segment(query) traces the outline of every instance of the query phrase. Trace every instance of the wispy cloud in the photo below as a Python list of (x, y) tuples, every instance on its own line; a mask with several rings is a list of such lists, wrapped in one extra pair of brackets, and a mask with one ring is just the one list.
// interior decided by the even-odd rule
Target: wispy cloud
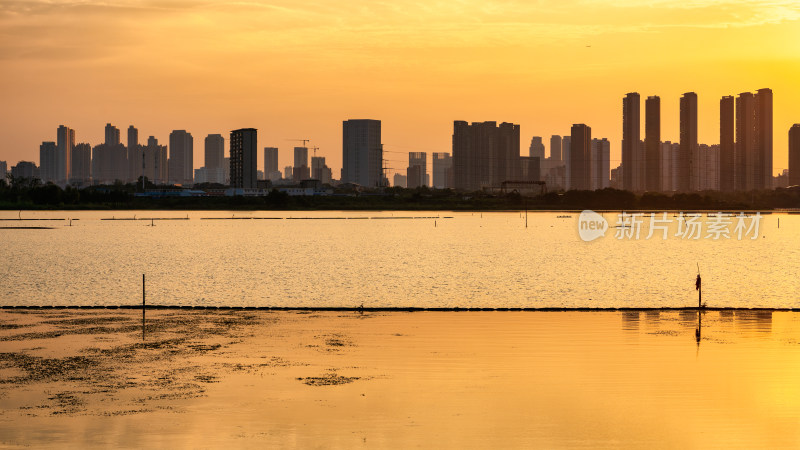
[(90, 59), (94, 56), (104, 58), (126, 49), (133, 49), (137, 55), (160, 55), (172, 48), (182, 47), (185, 51), (237, 53), (269, 52), (286, 53), (307, 51), (340, 52), (348, 50), (376, 52), (391, 49), (534, 47), (587, 39), (595, 36), (661, 32), (677, 29), (717, 29), (777, 24), (800, 19), (800, 3), (785, 1), (707, 0), (568, 0), (560, 2), (498, 0), (478, 1), (465, 0), (332, 2), (315, 0), (215, 1), (186, 0), (70, 1), (33, 1), (5, 0), (0, 5), (0, 59)]

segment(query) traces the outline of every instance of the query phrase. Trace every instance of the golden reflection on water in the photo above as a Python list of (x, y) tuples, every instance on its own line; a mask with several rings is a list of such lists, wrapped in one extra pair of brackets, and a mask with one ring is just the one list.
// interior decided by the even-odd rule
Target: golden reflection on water
[[(0, 223), (26, 226), (48, 224), (52, 230), (3, 230), (4, 263), (0, 263), (0, 280), (4, 280), (3, 305), (106, 305), (137, 304), (141, 298), (141, 275), (146, 272), (150, 304), (217, 306), (277, 306), (506, 307), (682, 307), (697, 305), (694, 281), (699, 266), (703, 276), (703, 301), (713, 307), (800, 308), (800, 268), (800, 215), (774, 214), (762, 218), (758, 239), (687, 240), (672, 236), (667, 239), (616, 240), (612, 231), (596, 241), (584, 242), (578, 236), (577, 213), (562, 219), (563, 213), (529, 213), (527, 229), (523, 215), (517, 212), (299, 211), (25, 211), (22, 216), (32, 218), (62, 218), (58, 221), (8, 222), (17, 217), (18, 211), (0, 211)], [(152, 228), (149, 220), (101, 220), (153, 216), (188, 220), (160, 220)], [(228, 220), (231, 216), (280, 220)], [(64, 217), (80, 218), (69, 227)]]
[[(199, 371), (219, 381), (203, 385), (203, 395), (168, 402), (171, 408), (120, 415), (96, 414), (136, 398), (137, 380), (146, 375), (140, 366), (119, 364), (133, 385), (87, 403), (84, 412), (51, 416), (50, 410), (20, 401), (16, 392), (46, 390), (53, 394), (68, 387), (51, 383), (0, 387), (0, 443), (27, 443), (35, 445), (157, 447), (315, 447), (556, 448), (615, 447), (638, 448), (778, 448), (800, 446), (800, 388), (800, 315), (791, 312), (741, 311), (621, 311), (617, 312), (551, 312), (283, 313), (253, 312), (256, 321), (229, 335), (205, 338), (204, 344), (221, 343), (219, 350), (188, 357), (169, 356), (159, 364)], [(185, 315), (211, 321), (219, 312), (155, 312), (153, 316), (177, 320)], [(59, 344), (58, 338), (25, 342), (20, 347), (33, 354)], [(281, 362), (243, 370), (229, 368), (261, 361)], [(89, 390), (91, 383), (65, 382), (73, 392)], [(136, 339), (136, 332), (104, 335), (113, 340)], [(3, 322), (19, 320), (13, 313), (0, 312)], [(311, 380), (346, 380), (342, 383), (316, 385)], [(134, 312), (117, 311), (94, 314), (126, 315)], [(148, 408), (158, 401), (147, 401), (137, 407)], [(695, 336), (702, 319), (700, 342)]]

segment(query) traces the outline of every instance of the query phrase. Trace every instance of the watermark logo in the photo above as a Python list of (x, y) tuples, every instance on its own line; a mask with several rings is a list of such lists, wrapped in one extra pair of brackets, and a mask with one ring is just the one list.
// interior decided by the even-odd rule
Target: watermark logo
[(579, 234), (581, 239), (586, 242), (592, 241), (600, 237), (604, 236), (609, 226), (607, 220), (602, 216), (590, 210), (583, 210), (579, 217)]
[[(617, 215), (614, 237), (618, 240), (638, 240), (642, 238), (648, 240), (652, 238), (666, 240), (669, 236), (686, 240), (708, 239), (713, 240), (736, 238), (738, 240), (747, 239), (756, 240), (759, 236), (759, 230), (762, 217), (759, 212), (746, 214), (742, 212), (734, 214), (720, 212), (707, 214), (705, 220), (701, 213), (632, 213), (622, 212)], [(584, 210), (580, 215), (578, 223), (580, 239), (589, 242), (605, 235), (609, 225), (604, 217), (590, 210)], [(675, 230), (673, 235), (672, 228), (673, 223)]]

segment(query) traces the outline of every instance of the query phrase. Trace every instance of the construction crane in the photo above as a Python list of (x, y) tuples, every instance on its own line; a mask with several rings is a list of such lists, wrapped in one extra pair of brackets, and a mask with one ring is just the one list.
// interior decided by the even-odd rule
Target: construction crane
[(315, 146), (316, 147), (312, 147), (313, 152), (313, 156), (316, 157), (316, 151), (320, 148)]
[(310, 139), (287, 139), (285, 140), (294, 141), (302, 141), (303, 143), (303, 147), (306, 147), (306, 143), (310, 141)]

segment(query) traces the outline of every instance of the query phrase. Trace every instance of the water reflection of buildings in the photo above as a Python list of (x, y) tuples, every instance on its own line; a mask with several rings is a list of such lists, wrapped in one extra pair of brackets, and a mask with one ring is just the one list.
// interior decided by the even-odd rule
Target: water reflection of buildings
[(769, 310), (736, 310), (734, 316), (736, 329), (742, 331), (748, 332), (749, 331), (761, 333), (770, 333), (772, 330), (772, 319), (773, 311)]
[(633, 311), (622, 311), (621, 315), (623, 323), (623, 329), (627, 331), (638, 330), (639, 326), (640, 311), (635, 310)]

